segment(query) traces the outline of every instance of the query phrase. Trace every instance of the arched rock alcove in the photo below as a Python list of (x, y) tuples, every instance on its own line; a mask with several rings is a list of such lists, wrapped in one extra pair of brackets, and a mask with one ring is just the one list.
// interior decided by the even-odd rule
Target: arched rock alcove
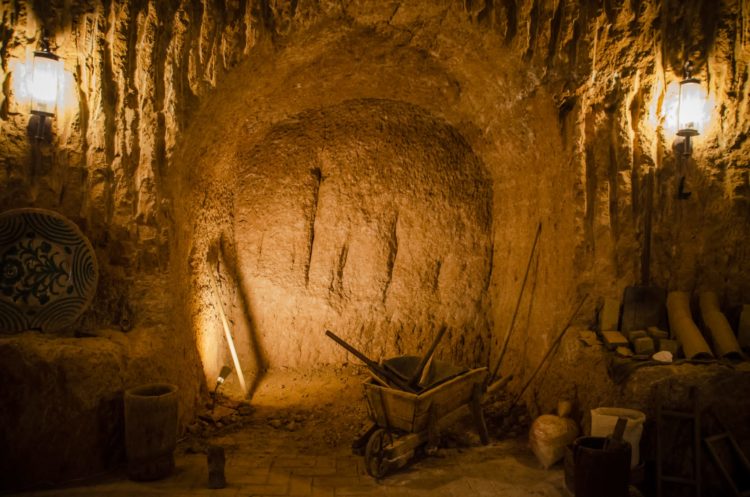
[(251, 330), (271, 366), (309, 366), (344, 357), (323, 334), (326, 327), (352, 340), (370, 356), (416, 353), (424, 348), (443, 322), (450, 329), (444, 344), (458, 360), (471, 363), (486, 359), (488, 330), (486, 293), (491, 268), (491, 184), (483, 165), (456, 129), (414, 105), (388, 100), (364, 99), (304, 112), (273, 126), (256, 146), (237, 155), (238, 178), (233, 190), (237, 265), (236, 278), (247, 300)]
[[(580, 171), (561, 165), (565, 158), (561, 137), (547, 129), (559, 116), (553, 101), (532, 74), (489, 52), (499, 50), (462, 19), (450, 16), (445, 20), (456, 29), (446, 29), (428, 46), (396, 27), (380, 24), (375, 28), (336, 21), (321, 23), (288, 38), (282, 49), (262, 44), (230, 74), (198, 112), (175, 157), (180, 167), (172, 171), (176, 234), (173, 250), (175, 293), (186, 311), (179, 326), (193, 331), (209, 385), (223, 365), (231, 363), (209, 274), (217, 276), (220, 296), (235, 335), (238, 353), (252, 391), (264, 369), (283, 366), (304, 368), (349, 360), (346, 353), (323, 335), (327, 327), (372, 357), (423, 352), (443, 323), (449, 328), (437, 355), (467, 365), (487, 365), (507, 330), (538, 222), (546, 222), (532, 280), (517, 325), (535, 330), (511, 359), (522, 363), (525, 351), (545, 350), (548, 329), (568, 312), (574, 296), (575, 190), (568, 187), (550, 196), (560, 184), (574, 184)], [(238, 388), (233, 374), (226, 389)]]

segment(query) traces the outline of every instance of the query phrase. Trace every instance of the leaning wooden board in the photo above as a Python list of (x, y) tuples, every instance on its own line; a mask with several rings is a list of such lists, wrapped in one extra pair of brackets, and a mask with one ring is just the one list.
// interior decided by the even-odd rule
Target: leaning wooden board
[(427, 430), (431, 407), (434, 411), (434, 415), (438, 420), (470, 401), (475, 384), (484, 382), (488, 373), (487, 367), (470, 370), (450, 380), (435, 387), (417, 394), (410, 393), (382, 386), (370, 380), (364, 383), (364, 388), (370, 416), (377, 425), (384, 428), (401, 430), (412, 433)]

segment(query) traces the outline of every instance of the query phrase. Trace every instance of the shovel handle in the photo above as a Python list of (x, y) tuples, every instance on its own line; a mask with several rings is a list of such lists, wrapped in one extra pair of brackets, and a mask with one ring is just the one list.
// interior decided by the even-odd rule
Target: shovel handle
[(619, 416), (615, 426), (614, 431), (612, 435), (607, 437), (604, 442), (603, 449), (605, 452), (609, 450), (613, 442), (621, 442), (627, 423), (627, 418)]
[(644, 221), (643, 247), (641, 261), (641, 284), (648, 287), (650, 283), (650, 270), (651, 248), (653, 201), (654, 180), (653, 176), (654, 174), (653, 170), (649, 170), (645, 178), (646, 197)]
[(509, 381), (513, 379), (513, 374), (500, 379), (491, 384), (487, 387), (486, 394), (492, 394), (496, 391), (505, 386)]
[(412, 377), (409, 381), (409, 385), (413, 387), (417, 386), (421, 378), (426, 365), (434, 353), (436, 348), (448, 328), (444, 324), (440, 329), (437, 336), (434, 340), (426, 354), (424, 355), (416, 369)]
[(620, 416), (617, 420), (612, 438), (617, 441), (622, 441), (624, 433), (626, 428), (627, 422), (627, 418)]

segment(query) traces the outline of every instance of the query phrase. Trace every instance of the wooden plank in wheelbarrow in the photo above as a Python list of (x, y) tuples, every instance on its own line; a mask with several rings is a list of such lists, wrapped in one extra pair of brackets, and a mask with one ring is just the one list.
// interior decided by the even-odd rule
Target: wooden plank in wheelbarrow
[[(410, 454), (418, 447), (428, 441), (429, 435), (428, 430), (422, 430), (404, 435), (395, 440), (392, 445), (388, 450), (386, 456), (390, 463), (397, 467), (401, 467), (411, 456)], [(437, 431), (442, 432), (449, 428), (463, 418), (471, 413), (471, 409), (469, 403), (463, 403), (455, 409), (447, 413), (437, 420)]]
[(364, 384), (365, 394), (373, 421), (381, 427), (402, 430), (408, 432), (426, 431), (429, 418), (430, 406), (435, 405), (435, 415), (439, 419), (462, 405), (468, 403), (471, 398), (474, 383), (484, 382), (487, 375), (487, 368), (480, 368), (469, 371), (431, 389), (424, 391), (418, 395), (378, 385), (369, 381)]
[(412, 431), (412, 424), (414, 417), (414, 410), (416, 403), (417, 395), (399, 390), (381, 386), (369, 380), (364, 384), (365, 394), (370, 414), (374, 422), (380, 427), (390, 429), (396, 429), (406, 431)]
[(470, 402), (475, 384), (484, 382), (488, 372), (487, 368), (477, 368), (470, 371), (436, 387), (423, 392), (419, 395), (414, 415), (414, 431), (422, 431), (427, 429), (430, 415), (430, 408), (434, 405), (435, 412), (434, 414), (438, 420), (442, 418), (459, 407)]

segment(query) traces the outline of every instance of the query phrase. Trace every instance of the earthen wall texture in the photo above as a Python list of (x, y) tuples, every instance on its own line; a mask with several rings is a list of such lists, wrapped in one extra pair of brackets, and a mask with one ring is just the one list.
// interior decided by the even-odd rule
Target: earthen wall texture
[[(492, 179), (492, 260), (475, 278), (488, 277), (487, 301), (475, 308), (472, 320), (462, 320), (446, 354), (473, 364), (492, 362), (511, 320), (538, 222), (544, 225), (516, 321), (507, 368), (538, 361), (582, 294), (592, 295), (579, 319), (590, 323), (598, 296), (621, 297), (624, 287), (640, 282), (646, 203), (646, 175), (653, 169), (655, 179), (650, 282), (667, 289), (716, 289), (727, 307), (747, 300), (748, 170), (747, 119), (741, 109), (747, 105), (747, 5), (737, 2), (462, 2), (351, 2), (343, 6), (299, 2), (271, 12), (285, 21), (267, 24), (254, 49), (208, 99), (198, 126), (187, 134), (183, 165), (194, 170), (177, 183), (182, 199), (196, 192), (197, 206), (182, 213), (194, 223), (180, 222), (175, 255), (191, 259), (191, 288), (208, 288), (204, 259), (214, 249), (229, 259), (212, 267), (224, 281), (225, 298), (243, 332), (240, 339), (256, 344), (252, 368), (346, 360), (322, 335), (325, 326), (342, 326), (336, 331), (374, 355), (414, 352), (413, 336), (428, 337), (443, 318), (417, 290), (410, 305), (425, 312), (405, 316), (383, 307), (371, 316), (343, 319), (353, 296), (339, 290), (368, 280), (374, 294), (390, 268), (403, 264), (415, 273), (428, 274), (397, 254), (393, 267), (384, 262), (370, 279), (346, 266), (360, 256), (342, 237), (326, 249), (315, 247), (315, 233), (310, 205), (317, 189), (314, 173), (326, 156), (325, 132), (307, 127), (310, 109), (347, 109), (347, 102), (368, 99), (409, 103), (459, 131)], [(696, 140), (692, 159), (681, 157), (670, 113), (686, 59), (691, 60), (712, 104), (708, 128)], [(246, 240), (289, 227), (286, 250), (299, 249), (284, 262), (279, 260), (264, 269), (280, 278), (298, 264), (297, 276), (327, 272), (324, 285), (303, 284), (306, 305), (296, 295), (252, 278), (266, 255), (250, 261), (247, 251), (260, 245)], [(293, 181), (306, 184), (307, 199), (280, 214), (255, 197), (271, 195), (289, 186), (241, 188), (243, 174), (284, 175), (296, 168), (300, 171)], [(281, 158), (260, 162), (254, 152), (267, 148), (280, 152), (293, 144), (273, 140), (275, 126), (296, 126), (324, 139)], [(189, 296), (194, 322), (210, 322), (214, 313), (199, 290)], [(265, 225), (263, 230), (244, 230), (238, 207), (249, 202), (263, 205), (253, 222)], [(294, 318), (281, 316), (275, 329), (266, 304), (287, 298)], [(351, 125), (350, 151), (365, 150), (361, 125)], [(374, 245), (388, 243), (391, 225), (385, 222), (370, 235)], [(424, 169), (415, 189), (439, 180)], [(345, 165), (357, 176), (369, 168), (353, 159)], [(689, 199), (677, 200), (682, 177)], [(347, 200), (341, 198), (339, 216), (347, 216)], [(391, 164), (373, 164), (389, 175)], [(404, 144), (404, 155), (421, 145)], [(388, 211), (387, 195), (377, 209)], [(367, 234), (368, 224), (353, 224)]]
[[(177, 379), (181, 386), (183, 419), (191, 418), (203, 375), (210, 386), (229, 356), (209, 275), (216, 277), (221, 304), (228, 317), (250, 388), (255, 388), (268, 367), (306, 367), (352, 360), (322, 335), (329, 327), (373, 357), (423, 351), (442, 323), (450, 328), (437, 355), (470, 365), (493, 364), (510, 324), (538, 224), (543, 225), (502, 371), (522, 377), (537, 364), (580, 297), (592, 295), (577, 319), (583, 327), (592, 323), (597, 297), (620, 297), (624, 288), (640, 281), (648, 171), (655, 177), (650, 281), (669, 290), (715, 290), (726, 307), (750, 299), (750, 140), (750, 3), (744, 0), (417, 0), (413, 1), (351, 0), (6, 0), (0, 4), (0, 209), (33, 206), (57, 210), (79, 224), (95, 248), (102, 274), (95, 303), (71, 335), (119, 325), (124, 315), (136, 324), (132, 336), (50, 340), (32, 335), (4, 343), (5, 381), (21, 378), (29, 385), (12, 389), (3, 414), (7, 446), (32, 450), (28, 434), (51, 442), (44, 464), (14, 470), (18, 484), (59, 481), (97, 471), (119, 457), (118, 394), (134, 382)], [(44, 29), (65, 67), (62, 104), (43, 140), (36, 140), (21, 82)], [(685, 60), (689, 59), (708, 94), (710, 120), (689, 160), (679, 155), (670, 114)], [(78, 436), (62, 436), (54, 422), (20, 426), (18, 416), (33, 420), (44, 406), (34, 396), (48, 379), (40, 370), (58, 376), (45, 401), (65, 407)], [(75, 447), (90, 447), (72, 469), (58, 456)], [(539, 391), (538, 405), (551, 406), (558, 391)], [(682, 177), (689, 198), (677, 198)], [(108, 429), (96, 433), (87, 428), (99, 422)], [(237, 392), (236, 373), (225, 388)]]
[[(511, 343), (512, 362), (537, 362), (580, 294), (620, 296), (623, 288), (639, 281), (645, 205), (644, 177), (651, 167), (655, 172), (651, 280), (666, 289), (717, 291), (726, 306), (748, 300), (749, 124), (750, 5), (743, 0), (633, 0), (629, 1), (499, 0), (396, 2), (392, 1), (125, 1), (2, 1), (0, 140), (0, 209), (34, 205), (57, 210), (79, 223), (94, 245), (103, 271), (99, 294), (82, 327), (112, 325), (127, 304), (140, 324), (164, 322), (174, 325), (175, 334), (196, 342), (210, 378), (227, 358), (206, 272), (218, 269), (223, 301), (237, 326), (255, 327), (247, 296), (255, 290), (236, 266), (246, 260), (244, 237), (255, 236), (240, 229), (241, 207), (255, 193), (239, 187), (260, 188), (259, 195), (273, 195), (274, 189), (240, 179), (289, 164), (279, 181), (314, 181), (302, 159), (261, 165), (247, 151), (259, 146), (271, 151), (277, 129), (297, 120), (300, 134), (312, 130), (309, 112), (352, 108), (347, 102), (369, 99), (406, 104), (435, 123), (426, 132), (453, 128), (489, 179), (473, 191), (492, 195), (489, 237), (471, 247), (457, 244), (467, 260), (483, 259), (472, 279), (487, 280), (486, 296), (469, 300), (471, 320), (445, 316), (441, 305), (409, 302), (410, 316), (400, 319), (384, 314), (390, 324), (344, 321), (342, 334), (371, 352), (408, 353), (414, 348), (409, 338), (415, 324), (428, 331), (445, 319), (455, 327), (449, 353), (478, 365), (495, 356), (510, 321), (538, 222), (544, 226)], [(52, 48), (62, 57), (68, 76), (64, 107), (53, 121), (49, 143), (30, 140), (29, 116), (14, 83), (44, 29), (50, 33)], [(692, 160), (680, 159), (666, 114), (685, 59), (691, 59), (713, 105), (709, 127), (696, 141)], [(362, 283), (344, 270), (337, 276), (338, 261), (362, 255), (333, 242), (324, 253), (299, 253), (314, 288), (303, 291), (306, 299), (323, 299)], [(258, 373), (265, 367), (344, 360), (322, 337), (304, 342), (306, 352), (262, 356), (263, 340), (278, 340), (269, 327), (244, 334)], [(373, 303), (389, 269), (422, 275), (419, 258), (390, 260), (386, 250), (382, 267), (373, 279)], [(365, 179), (378, 160), (350, 161), (340, 154), (331, 163)], [(306, 204), (281, 216), (309, 238)], [(337, 138), (337, 147), (359, 140), (368, 127), (358, 124)], [(328, 300), (313, 326), (325, 325), (338, 310)], [(467, 161), (453, 157), (449, 144), (438, 149), (458, 171)], [(443, 181), (427, 171), (413, 180), (418, 187)], [(392, 222), (372, 237), (391, 247)], [(445, 159), (426, 156), (412, 165), (434, 168)], [(428, 296), (435, 279), (425, 278), (415, 293)], [(677, 190), (682, 177), (690, 198), (678, 201)], [(413, 143), (397, 144), (407, 157)], [(433, 149), (427, 138), (414, 149)], [(267, 269), (279, 277), (288, 266)], [(376, 202), (363, 211), (384, 212)], [(593, 316), (593, 298), (582, 316)], [(285, 329), (294, 336), (291, 316)]]

